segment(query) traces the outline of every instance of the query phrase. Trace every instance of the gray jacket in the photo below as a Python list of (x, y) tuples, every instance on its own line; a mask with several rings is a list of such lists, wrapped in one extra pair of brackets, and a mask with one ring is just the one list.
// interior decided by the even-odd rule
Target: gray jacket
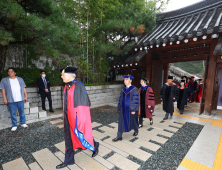
[[(9, 103), (13, 103), (14, 101), (13, 97), (10, 83), (9, 78), (10, 77), (6, 77), (2, 79), (0, 85), (0, 89), (4, 89), (6, 92), (6, 97)], [(20, 77), (16, 76), (16, 77), (18, 80), (20, 85), (21, 91), (22, 100), (24, 100), (25, 96), (24, 95), (24, 89), (26, 86), (24, 80)]]

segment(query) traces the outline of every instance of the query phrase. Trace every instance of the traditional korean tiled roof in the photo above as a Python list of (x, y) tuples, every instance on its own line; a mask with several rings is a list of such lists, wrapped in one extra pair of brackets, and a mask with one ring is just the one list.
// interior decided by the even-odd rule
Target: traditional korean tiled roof
[(169, 75), (174, 76), (174, 81), (179, 82), (181, 81), (182, 76), (186, 76), (189, 77), (194, 76), (196, 80), (197, 79), (201, 79), (199, 78), (203, 79), (203, 78), (201, 75), (197, 74), (193, 74), (189, 73), (178, 67), (171, 65), (170, 66), (168, 73)]
[(123, 57), (124, 56), (121, 56), (117, 57), (113, 63), (112, 64), (118, 67), (119, 65), (119, 67), (126, 66), (126, 65), (130, 66), (130, 64), (139, 63), (144, 56), (146, 56), (147, 51), (145, 50), (143, 51), (139, 51), (138, 53), (134, 54), (130, 53), (127, 55)]
[(166, 46), (166, 42), (174, 43), (174, 42), (178, 44), (183, 40), (186, 44), (189, 40), (188, 39), (193, 37), (196, 38), (201, 37), (203, 40), (210, 36), (214, 36), (211, 38), (217, 38), (217, 33), (222, 32), (222, 0), (202, 0), (202, 1), (186, 7), (172, 11), (158, 14), (157, 17), (159, 18), (157, 22), (156, 26), (153, 32), (145, 35), (138, 40), (137, 46), (140, 47), (146, 46), (151, 47), (155, 45), (157, 47), (162, 46)]

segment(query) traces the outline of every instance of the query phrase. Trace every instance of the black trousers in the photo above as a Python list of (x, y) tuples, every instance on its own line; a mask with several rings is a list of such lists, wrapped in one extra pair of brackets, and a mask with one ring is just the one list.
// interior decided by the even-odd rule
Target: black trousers
[[(139, 117), (139, 124), (142, 125), (143, 125), (143, 117)], [(151, 122), (152, 119), (153, 118), (149, 118)]]
[(52, 105), (51, 92), (45, 93), (47, 92), (40, 94), (41, 95), (42, 105), (42, 109), (45, 110), (46, 110), (45, 106), (45, 102), (46, 96), (49, 102), (49, 107), (51, 111), (52, 109)]
[(192, 96), (192, 102), (196, 101), (195, 100), (195, 96), (196, 92), (194, 92)]
[[(74, 162), (74, 158), (75, 152), (73, 149), (69, 149), (71, 150), (65, 152), (65, 158), (64, 163), (68, 164)], [(93, 138), (95, 150), (98, 148), (98, 142), (96, 142)]]

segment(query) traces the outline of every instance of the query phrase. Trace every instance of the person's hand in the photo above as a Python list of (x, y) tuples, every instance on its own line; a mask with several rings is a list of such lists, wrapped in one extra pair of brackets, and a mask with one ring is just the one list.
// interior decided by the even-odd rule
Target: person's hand
[(135, 113), (136, 112), (132, 112), (130, 113), (134, 115)]
[(189, 101), (189, 97), (187, 100)]
[(160, 100), (163, 100), (161, 97)]
[(48, 89), (44, 89), (46, 90), (44, 91), (48, 93), (50, 91)]
[(7, 105), (8, 105), (8, 103), (7, 99), (4, 99), (4, 104)]
[(149, 106), (148, 104), (148, 108), (151, 108), (150, 104)]
[(24, 99), (25, 103), (26, 102), (28, 101), (28, 97), (26, 96)]

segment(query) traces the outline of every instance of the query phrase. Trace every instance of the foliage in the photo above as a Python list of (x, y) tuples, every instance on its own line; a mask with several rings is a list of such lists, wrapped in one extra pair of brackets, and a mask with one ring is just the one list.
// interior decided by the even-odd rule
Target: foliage
[(162, 10), (164, 6), (169, 0), (121, 0), (78, 0), (74, 1), (70, 0), (63, 0), (59, 2), (59, 6), (65, 11), (66, 16), (75, 21), (81, 29), (78, 35), (79, 41), (79, 46), (83, 49), (79, 65), (78, 66), (82, 72), (82, 79), (87, 78), (86, 82), (105, 82), (107, 74), (107, 69), (109, 66), (109, 55), (123, 55), (128, 54), (134, 44), (133, 42), (127, 42), (130, 38), (142, 33), (152, 31), (156, 21), (156, 13)]
[(193, 61), (191, 62), (182, 62), (172, 64), (174, 65), (181, 68), (182, 69), (187, 72), (193, 74), (199, 74), (204, 77), (204, 70), (205, 68), (203, 66), (203, 61)]
[[(0, 60), (3, 60), (4, 57), (3, 52), (8, 48), (14, 45), (22, 49), (25, 44), (28, 44), (28, 50), (29, 57), (34, 57), (40, 54), (42, 54), (56, 58), (62, 54), (68, 54), (73, 55), (78, 53), (75, 43), (79, 30), (77, 25), (69, 18), (65, 17), (64, 13), (54, 0), (5, 0), (0, 2)], [(1, 69), (2, 67), (4, 65), (0, 65)]]

